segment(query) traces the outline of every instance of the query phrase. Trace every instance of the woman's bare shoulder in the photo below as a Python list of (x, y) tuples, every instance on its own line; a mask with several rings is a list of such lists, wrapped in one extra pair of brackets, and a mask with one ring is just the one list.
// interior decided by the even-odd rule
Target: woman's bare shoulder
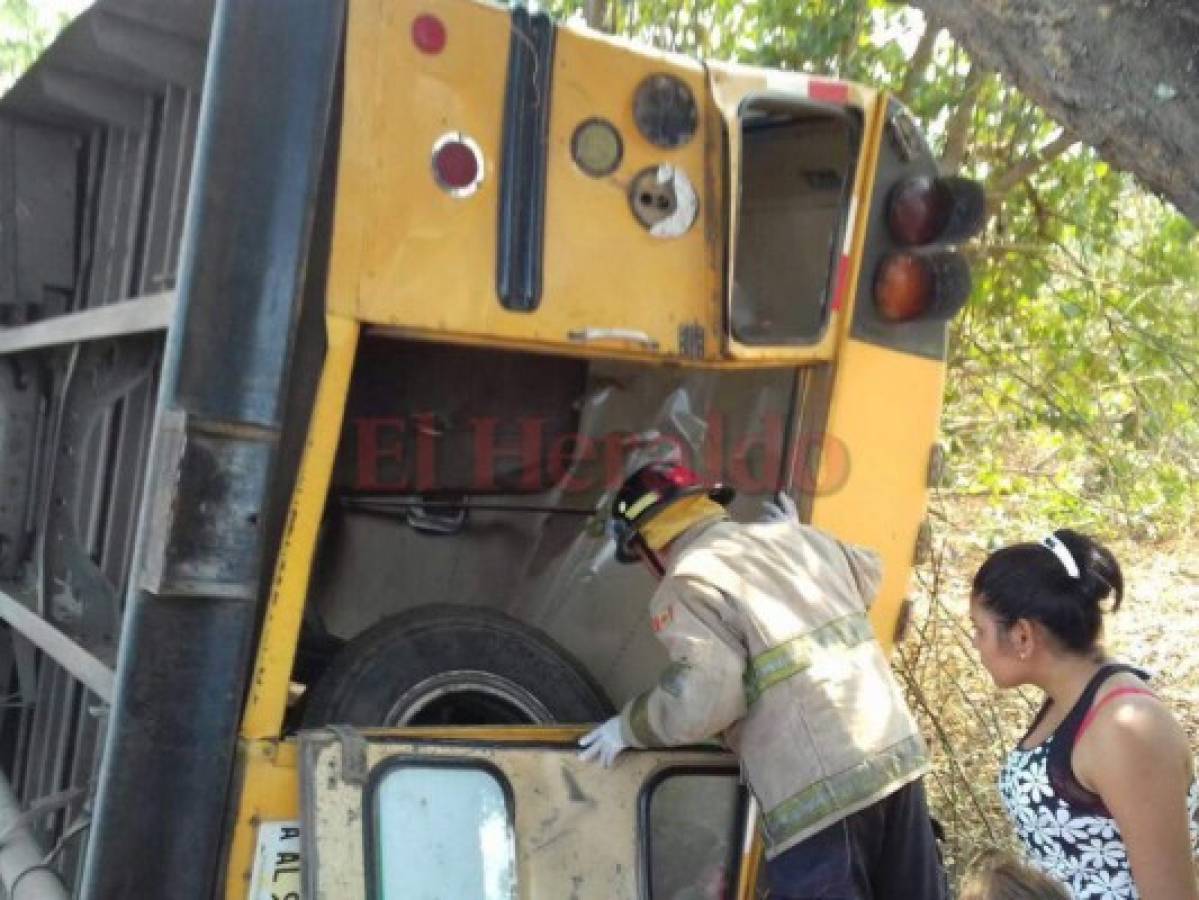
[(1185, 733), (1168, 705), (1153, 693), (1122, 693), (1116, 696), (1109, 696), (1123, 689), (1148, 690), (1147, 685), (1133, 674), (1121, 673), (1107, 680), (1098, 693), (1092, 707), (1094, 713), (1086, 731), (1080, 735), (1075, 746), (1074, 759), (1076, 774), (1085, 782), (1102, 780), (1102, 771), (1133, 765), (1137, 768), (1176, 765), (1181, 762), (1188, 773), (1192, 770), (1191, 753)]

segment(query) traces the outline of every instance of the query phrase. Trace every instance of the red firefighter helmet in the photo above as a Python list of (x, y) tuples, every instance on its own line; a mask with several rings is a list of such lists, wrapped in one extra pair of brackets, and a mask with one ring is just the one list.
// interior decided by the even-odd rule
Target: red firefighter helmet
[(641, 538), (639, 529), (673, 503), (683, 498), (703, 493), (724, 507), (736, 496), (733, 488), (719, 484), (709, 486), (691, 469), (676, 463), (654, 462), (641, 467), (627, 478), (613, 500), (610, 518), (616, 543), (616, 558), (623, 563), (632, 563), (638, 559), (635, 545)]

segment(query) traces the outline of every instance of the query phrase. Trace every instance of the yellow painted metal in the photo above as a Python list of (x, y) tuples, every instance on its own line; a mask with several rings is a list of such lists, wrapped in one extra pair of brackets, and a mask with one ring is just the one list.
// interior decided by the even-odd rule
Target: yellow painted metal
[[(244, 900), (250, 887), (259, 822), (293, 820), (300, 818), (300, 795), (297, 744), (294, 740), (243, 740), (238, 755), (240, 802), (230, 842), (229, 860), (226, 877), (225, 900)], [(484, 742), (499, 744), (537, 742), (556, 744), (573, 744), (588, 728), (573, 726), (513, 726), (509, 727), (478, 727), (447, 729), (421, 728), (363, 730), (367, 737), (385, 734), (390, 737), (443, 741)]]
[[(938, 431), (944, 384), (944, 362), (894, 351), (849, 338), (854, 304), (873, 301), (868, 297), (857, 297), (851, 290), (846, 297), (829, 412), (825, 427), (826, 441), (815, 486), (818, 494), (813, 503), (812, 523), (846, 539), (879, 550), (884, 562), (884, 579), (870, 616), (883, 649), (890, 651), (903, 601), (908, 591), (917, 534), (927, 508), (928, 462)], [(886, 96), (878, 95), (866, 120), (855, 208), (862, 211), (850, 255), (849, 285), (856, 285), (859, 279), (867, 211), (871, 206), (886, 110)]]
[[(725, 338), (728, 355), (734, 359), (757, 364), (773, 361), (783, 361), (799, 364), (832, 359), (837, 339), (852, 310), (852, 296), (866, 228), (866, 215), (858, 212), (869, 208), (869, 197), (877, 163), (876, 145), (879, 114), (885, 103), (878, 91), (844, 81), (848, 94), (848, 107), (858, 111), (862, 118), (863, 130), (859, 162), (856, 169), (842, 250), (849, 258), (841, 309), (831, 312), (820, 339), (809, 345), (768, 347), (740, 343), (730, 332)], [(738, 172), (741, 165), (742, 146), (737, 109), (750, 96), (779, 96), (803, 99), (808, 97), (812, 78), (802, 73), (783, 72), (722, 62), (707, 62), (713, 97), (728, 126), (728, 166), (730, 172)], [(728, 259), (737, 259), (737, 203), (732, 203), (728, 216)], [(727, 318), (732, 316), (732, 287), (730, 283), (721, 300), (723, 315)]]
[[(719, 209), (718, 179), (705, 176), (705, 153), (719, 154), (719, 128), (710, 129), (675, 151), (655, 148), (639, 134), (632, 119), (632, 97), (642, 78), (666, 70), (687, 82), (702, 105), (707, 96), (702, 67), (689, 59), (660, 54), (567, 27), (559, 28), (555, 50), (549, 130), (543, 304), (534, 314), (504, 310), (496, 295), (496, 243), (502, 127), (509, 34), (507, 11), (464, 0), (447, 0), (436, 7), (449, 35), (444, 52), (434, 55), (419, 53), (410, 37), (411, 20), (426, 8), (417, 2), (365, 0), (351, 4), (333, 284), (335, 309), (366, 322), (394, 326), (446, 340), (474, 337), (524, 347), (575, 347), (580, 352), (620, 356), (645, 352), (638, 342), (619, 335), (638, 331), (668, 354), (677, 352), (679, 325), (696, 322), (707, 330), (707, 347), (718, 346), (719, 231), (708, 226), (708, 212)], [(656, 239), (633, 218), (627, 188), (639, 170), (662, 163), (682, 168), (701, 193), (699, 219), (685, 235), (674, 239)], [(437, 185), (431, 174), (431, 148), (438, 138), (453, 131), (471, 136), (483, 150), (486, 171), (479, 191), (467, 198), (453, 198)], [(605, 117), (620, 130), (625, 156), (616, 173), (598, 180), (579, 170), (570, 154), (574, 128), (591, 117)], [(594, 343), (581, 344), (570, 335), (591, 329)]]
[[(725, 172), (736, 173), (739, 154), (737, 104), (746, 92), (765, 90), (805, 99), (807, 76), (695, 62), (566, 25), (557, 29), (548, 138), (543, 299), (536, 312), (504, 310), (496, 294), (497, 232), (502, 131), (509, 34), (506, 10), (468, 0), (444, 0), (435, 8), (449, 35), (442, 53), (422, 54), (409, 36), (413, 19), (427, 9), (415, 0), (355, 0), (349, 15), (345, 99), (330, 290), (330, 310), (410, 337), (591, 356), (671, 359), (680, 363), (734, 368), (830, 359), (838, 328), (835, 315), (822, 340), (810, 346), (772, 348), (737, 344), (727, 336), (727, 300), (724, 281), (729, 208)], [(686, 173), (700, 199), (695, 225), (677, 238), (655, 238), (637, 222), (630, 208), (629, 188), (639, 171), (667, 164)], [(657, 148), (639, 133), (633, 118), (633, 96), (644, 77), (667, 72), (690, 86), (701, 113), (697, 135), (680, 148)], [(432, 173), (432, 147), (441, 137), (457, 133), (471, 137), (483, 151), (484, 175), (479, 189), (469, 197), (454, 197), (439, 187)], [(621, 134), (624, 158), (614, 173), (599, 179), (585, 174), (572, 159), (571, 144), (576, 127), (597, 116), (611, 122)], [(879, 96), (873, 91), (850, 84), (850, 100), (869, 119)], [(683, 326), (703, 333), (703, 355), (687, 356), (681, 347)], [(863, 195), (867, 175), (859, 168), (853, 197)], [(862, 223), (854, 220), (846, 239), (860, 234)]]
[[(427, 10), (412, 0), (357, 0), (350, 4), (345, 101), (335, 226), (327, 302), (329, 345), (268, 607), (241, 732), (240, 797), (230, 848), (227, 897), (245, 897), (259, 820), (298, 816), (299, 792), (294, 744), (279, 739), (319, 523), (332, 470), (361, 323), (421, 339), (609, 357), (654, 358), (725, 368), (746, 368), (837, 359), (828, 431), (844, 453), (824, 454), (822, 484), (836, 488), (813, 501), (813, 523), (882, 552), (887, 570), (872, 620), (884, 644), (889, 644), (910, 573), (912, 551), (925, 506), (927, 459), (936, 434), (943, 383), (943, 364), (848, 339), (853, 291), (818, 343), (795, 349), (739, 346), (724, 333), (728, 300), (722, 282), (729, 209), (724, 192), (724, 134), (736, 135), (736, 104), (749, 92), (765, 90), (806, 97), (805, 76), (714, 65), (708, 68), (568, 27), (558, 31), (549, 142), (544, 300), (535, 315), (503, 311), (495, 294), (497, 183), (509, 33), (507, 10), (463, 0), (441, 0), (435, 8), (449, 35), (443, 54), (421, 55), (409, 37), (413, 17)], [(639, 170), (664, 162), (684, 168), (700, 195), (699, 217), (691, 231), (671, 241), (653, 238), (635, 222), (628, 206), (627, 188)], [(674, 152), (653, 147), (638, 133), (632, 118), (632, 96), (642, 77), (667, 70), (690, 85), (702, 108), (699, 134)], [(848, 285), (856, 285), (885, 101), (873, 91), (850, 85), (850, 102), (862, 110), (865, 125), (850, 228)], [(459, 130), (478, 142), (485, 156), (484, 180), (475, 195), (457, 200), (438, 188), (431, 174), (431, 147), (440, 136)], [(624, 159), (615, 173), (599, 180), (583, 174), (570, 159), (570, 139), (577, 124), (596, 115), (612, 120), (624, 138)], [(578, 728), (455, 729), (453, 736), (470, 740), (574, 740)], [(584, 329), (642, 331), (658, 351), (619, 338), (583, 344), (569, 336)], [(684, 360), (677, 355), (680, 324), (704, 329), (704, 358)], [(750, 897), (761, 839), (749, 848), (739, 897)], [(412, 737), (445, 736), (434, 729), (408, 729)], [(729, 164), (736, 171), (740, 143), (734, 139)]]
[(926, 510), (928, 466), (933, 444), (936, 440), (944, 381), (944, 363), (849, 339), (840, 350), (827, 431), (830, 438), (822, 459), (819, 487), (825, 493), (813, 502), (812, 524), (833, 532), (843, 538), (879, 550), (884, 560), (884, 576), (880, 593), (870, 617), (881, 643), (890, 650), (899, 610), (908, 587), (918, 529)]
[[(693, 775), (706, 770), (731, 781), (736, 775), (735, 757), (714, 748), (655, 749), (629, 752), (610, 771), (578, 759), (574, 739), (552, 738), (546, 729), (525, 729), (523, 739), (507, 733), (500, 742), (476, 737), (465, 741), (458, 730), (440, 732), (445, 738), (416, 742), (410, 729), (366, 730), (338, 731), (323, 728), (300, 737), (300, 765), (304, 788), (304, 823), (317, 854), (306, 861), (315, 865), (316, 891), (325, 897), (354, 898), (369, 896), (367, 885), (377, 874), (362, 823), (370, 820), (369, 794), (377, 774), (414, 759), (488, 768), (510, 797), (509, 816), (516, 833), (514, 887), (520, 898), (601, 897), (610, 900), (636, 900), (645, 896), (644, 868), (650, 848), (644, 818), (655, 787), (672, 774)], [(347, 747), (352, 743), (354, 759), (364, 764), (368, 788), (345, 777)], [(714, 820), (714, 826), (733, 826), (733, 820)], [(427, 738), (439, 734), (425, 729)]]
[(853, 196), (846, 250), (849, 256), (848, 270), (845, 274), (846, 285), (840, 319), (832, 326), (839, 331), (838, 341), (846, 341), (850, 329), (857, 302), (873, 302), (873, 297), (859, 297), (856, 292), (864, 255), (869, 212), (877, 184), (877, 173), (881, 144), (883, 140), (889, 96), (880, 92), (869, 91), (856, 85), (850, 85), (851, 102), (859, 105), (863, 112), (863, 134), (857, 176)]
[(309, 429), (277, 561), (275, 575), (267, 607), (241, 733), (247, 739), (273, 738), (280, 734), (318, 531), (331, 478), (360, 327), (358, 323), (337, 316), (326, 316), (327, 349)]
[(230, 841), (225, 894), (226, 900), (244, 900), (249, 892), (256, 848), (258, 827), (260, 822), (298, 820), (300, 816), (300, 801), (297, 744), (293, 741), (243, 741), (239, 748), (237, 763), (241, 790), (240, 805)]
[(738, 872), (736, 894), (737, 900), (757, 900), (756, 890), (760, 871), (764, 861), (764, 840), (759, 809), (755, 800), (751, 804), (752, 819), (747, 825), (750, 836), (742, 850)]

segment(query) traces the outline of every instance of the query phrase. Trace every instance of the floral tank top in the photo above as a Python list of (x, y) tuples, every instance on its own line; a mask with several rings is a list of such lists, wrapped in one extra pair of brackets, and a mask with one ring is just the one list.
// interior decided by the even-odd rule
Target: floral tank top
[[(1119, 664), (1102, 667), (1090, 681), (1073, 709), (1048, 739), (1027, 751), (1018, 746), (1008, 756), (999, 778), (999, 794), (1030, 862), (1063, 885), (1076, 900), (1135, 900), (1138, 896), (1119, 827), (1098, 796), (1079, 785), (1070, 765), (1070, 754), (1097, 691), (1107, 678), (1119, 671), (1130, 671), (1144, 679), (1144, 673)], [(1188, 795), (1192, 852), (1199, 853), (1199, 781), (1192, 782)], [(1029, 728), (1030, 734), (1047, 710), (1045, 706)]]

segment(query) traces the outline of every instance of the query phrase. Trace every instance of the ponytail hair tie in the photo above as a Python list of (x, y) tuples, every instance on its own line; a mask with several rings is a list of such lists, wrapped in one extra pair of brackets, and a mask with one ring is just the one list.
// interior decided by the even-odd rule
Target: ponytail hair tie
[(1049, 534), (1042, 539), (1041, 544), (1056, 556), (1065, 569), (1068, 576), (1073, 579), (1080, 579), (1080, 570), (1076, 561), (1068, 548), (1054, 534)]

